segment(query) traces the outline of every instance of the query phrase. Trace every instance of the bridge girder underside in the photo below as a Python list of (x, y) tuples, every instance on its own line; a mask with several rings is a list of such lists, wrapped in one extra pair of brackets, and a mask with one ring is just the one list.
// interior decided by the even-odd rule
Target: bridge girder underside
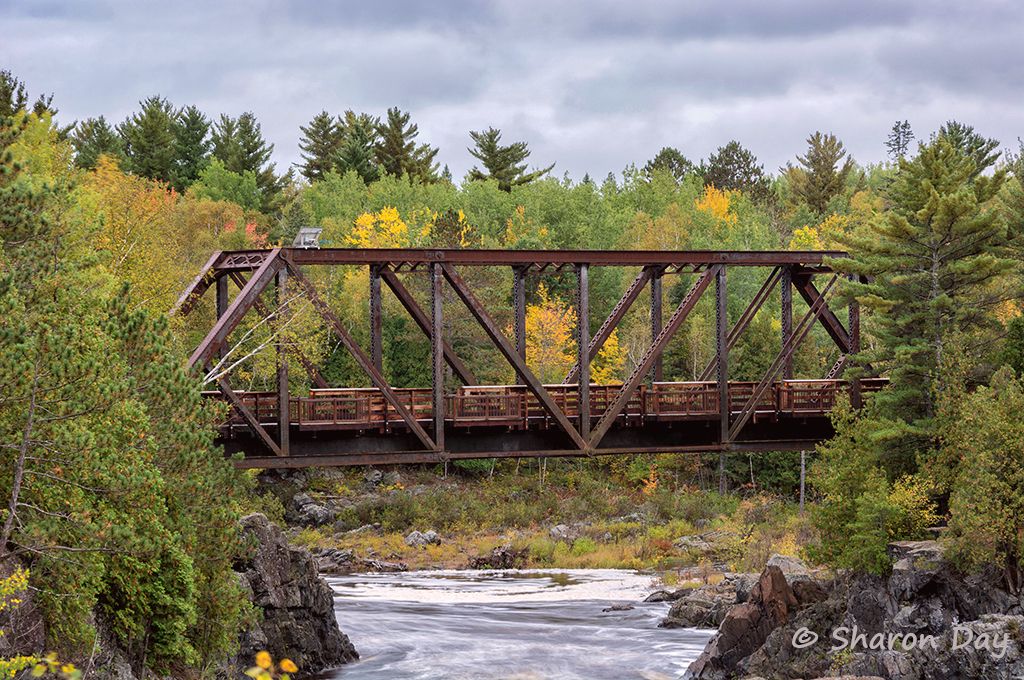
[[(277, 467), (437, 461), (453, 458), (593, 455), (648, 452), (804, 449), (833, 434), (825, 413), (795, 417), (757, 418), (765, 396), (793, 375), (793, 355), (815, 325), (821, 326), (838, 348), (839, 358), (824, 378), (838, 380), (859, 347), (859, 313), (851, 304), (845, 325), (829, 306), (840, 279), (827, 262), (846, 255), (840, 252), (646, 251), (501, 251), (425, 249), (276, 249), (216, 252), (171, 312), (187, 316), (210, 287), (216, 290), (216, 322), (190, 357), (190, 366), (210, 378), (244, 423), (221, 432), (228, 451), (244, 451), (246, 458), (239, 467)], [(310, 302), (333, 337), (344, 346), (399, 422), (399, 427), (306, 431), (294, 422), (286, 353), (294, 353), (315, 387), (331, 387), (299, 349), (277, 342), (276, 420), (268, 423), (231, 384), (231, 374), (214, 368), (245, 315), (252, 312), (273, 324), (282, 324), (299, 296)], [(444, 320), (453, 296), (513, 370), (525, 396), (544, 410), (545, 428), (458, 427), (446, 421), (445, 368), (466, 386), (478, 385), (475, 375), (444, 338)], [(644, 383), (663, 381), (663, 356), (667, 345), (705, 294), (714, 295), (715, 355), (699, 375), (702, 382), (713, 377), (717, 411), (692, 422), (663, 422), (645, 417), (626, 427), (628, 407)], [(576, 362), (562, 383), (572, 386), (577, 408), (567, 414), (526, 363), (526, 276), (569, 272), (575, 274)], [(416, 413), (385, 378), (382, 362), (382, 281), (430, 341), (430, 419)], [(651, 342), (626, 381), (595, 408), (591, 398), (590, 364), (646, 288), (650, 297)], [(306, 268), (344, 265), (369, 269), (369, 354), (359, 346), (304, 272)], [(729, 354), (777, 287), (780, 292), (780, 350), (761, 379), (748, 386), (738, 404), (729, 382)], [(485, 307), (463, 275), (479, 267), (509, 267), (512, 275), (512, 340)], [(591, 337), (589, 272), (598, 267), (639, 267), (639, 273)], [(728, 273), (738, 268), (761, 268), (769, 273), (736, 322), (730, 326), (727, 311)], [(664, 322), (662, 285), (665, 275), (690, 274), (695, 280)], [(410, 276), (426, 277), (429, 300), (426, 312), (406, 285)], [(807, 303), (807, 311), (794, 323), (793, 291)], [(274, 309), (260, 296), (269, 289), (277, 294)], [(859, 406), (860, 384), (854, 379), (850, 398)], [(293, 284), (299, 295), (287, 297)], [(231, 298), (229, 283), (239, 289)]]

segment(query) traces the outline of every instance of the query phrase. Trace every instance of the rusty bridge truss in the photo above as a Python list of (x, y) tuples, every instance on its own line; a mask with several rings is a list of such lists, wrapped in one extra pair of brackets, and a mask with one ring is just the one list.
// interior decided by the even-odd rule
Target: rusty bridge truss
[[(859, 319), (856, 305), (849, 308), (845, 324), (829, 306), (839, 279), (827, 260), (845, 256), (842, 252), (642, 251), (507, 251), (415, 249), (274, 249), (215, 253), (175, 306), (174, 313), (187, 315), (208, 289), (215, 288), (217, 320), (188, 360), (195, 370), (208, 370), (228, 344), (229, 337), (249, 311), (268, 319), (273, 312), (260, 296), (269, 289), (279, 301), (291, 286), (310, 301), (326, 326), (370, 380), (370, 389), (328, 385), (312, 363), (299, 353), (313, 387), (296, 396), (289, 389), (287, 346), (278, 343), (276, 392), (234, 391), (226, 374), (216, 379), (218, 389), (208, 396), (229, 401), (229, 415), (219, 431), (227, 452), (245, 452), (239, 466), (256, 468), (442, 461), (454, 458), (581, 456), (625, 453), (804, 449), (833, 434), (828, 415), (844, 391), (859, 406), (861, 391), (879, 388), (879, 380), (841, 380), (850, 357), (859, 350)], [(576, 278), (577, 361), (560, 385), (543, 385), (526, 363), (526, 276), (568, 272)], [(381, 282), (386, 285), (431, 342), (431, 389), (395, 388), (386, 381), (382, 364)], [(445, 339), (444, 286), (448, 286), (517, 375), (517, 385), (481, 385)], [(370, 353), (362, 349), (302, 271), (309, 267), (346, 265), (369, 269)], [(661, 359), (668, 343), (713, 284), (716, 353), (695, 382), (665, 383)], [(649, 289), (651, 341), (627, 380), (615, 385), (592, 385), (589, 366), (644, 289)], [(758, 382), (729, 382), (729, 351), (778, 287), (782, 348)], [(508, 267), (512, 273), (511, 340), (462, 276), (477, 267)], [(638, 273), (597, 331), (591, 336), (589, 272), (597, 267), (626, 267)], [(793, 380), (793, 355), (815, 324), (821, 326), (838, 348), (839, 360), (821, 380)], [(728, 273), (739, 268), (757, 268), (768, 276), (731, 328), (726, 313)], [(662, 279), (677, 274), (692, 275), (692, 285), (663, 324)], [(407, 287), (408, 277), (426, 277), (430, 306), (425, 312)], [(453, 392), (444, 391), (446, 365), (463, 385)], [(794, 320), (793, 291), (806, 302), (806, 313)]]

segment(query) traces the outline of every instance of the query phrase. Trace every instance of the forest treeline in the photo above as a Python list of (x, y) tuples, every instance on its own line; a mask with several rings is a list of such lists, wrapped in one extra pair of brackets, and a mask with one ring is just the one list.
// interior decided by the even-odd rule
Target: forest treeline
[[(906, 121), (895, 124), (889, 139), (890, 161), (860, 166), (832, 133), (814, 132), (788, 165), (770, 174), (735, 140), (697, 164), (668, 147), (647, 163), (597, 181), (553, 178), (550, 166), (529, 170), (526, 143), (503, 144), (496, 128), (468, 134), (480, 165), (458, 183), (437, 166), (437, 150), (418, 143), (410, 115), (393, 108), (384, 120), (364, 114), (323, 112), (305, 127), (299, 173), (278, 172), (254, 115), (217, 117), (155, 97), (118, 125), (99, 118), (61, 127), (52, 96), (31, 101), (25, 85), (5, 71), (0, 78), (0, 409), (1, 566), (17, 560), (31, 568), (36, 601), (46, 612), (54, 642), (84, 650), (94, 642), (90, 611), (107, 617), (134, 662), (165, 669), (177, 664), (203, 666), (224, 655), (245, 606), (233, 588), (228, 547), (242, 502), (242, 480), (212, 448), (212, 424), (219, 414), (198, 395), (229, 369), (236, 389), (265, 389), (275, 381), (277, 342), (301, 351), (333, 386), (363, 386), (367, 379), (301, 298), (263, 302), (288, 316), (243, 321), (219, 364), (193, 376), (183, 361), (213, 323), (210, 303), (184, 318), (164, 316), (214, 251), (290, 244), (301, 227), (318, 227), (323, 247), (713, 250), (841, 249), (852, 255), (833, 265), (868, 282), (846, 285), (841, 294), (862, 306), (862, 371), (890, 377), (893, 385), (861, 411), (837, 414), (837, 437), (820, 449), (814, 472), (818, 559), (840, 566), (883, 569), (885, 541), (916, 536), (942, 513), (963, 565), (998, 564), (1012, 588), (1022, 585), (1018, 561), (1024, 549), (1024, 426), (1019, 422), (1024, 345), (1021, 299), (1024, 159), (956, 120), (916, 141)], [(572, 274), (531, 278), (528, 299), (529, 364), (546, 381), (556, 381), (575, 358)], [(429, 343), (393, 298), (384, 296), (384, 376), (395, 386), (429, 386)], [(359, 342), (368, 346), (368, 273), (355, 267), (324, 267), (306, 274)], [(707, 299), (694, 310), (666, 352), (666, 380), (694, 380), (714, 355), (714, 313)], [(730, 378), (759, 379), (779, 350), (778, 292), (756, 317), (730, 356)], [(446, 306), (446, 339), (482, 382), (508, 382), (512, 371), (455, 303)], [(595, 364), (595, 376), (612, 383), (629, 374), (650, 342), (649, 309), (637, 303)], [(511, 272), (482, 268), (465, 276), (496, 319), (510, 326)], [(636, 273), (610, 267), (590, 272), (591, 323), (600, 324)], [(826, 334), (814, 332), (794, 360), (798, 377), (821, 378), (839, 355)], [(729, 318), (735, 322), (768, 272), (729, 271)], [(667, 315), (686, 292), (687, 274), (666, 279)], [(778, 458), (767, 454), (740, 462), (769, 476)], [(299, 363), (289, 371), (294, 395), (310, 386)], [(409, 275), (406, 285), (425, 302), (426, 285)]]

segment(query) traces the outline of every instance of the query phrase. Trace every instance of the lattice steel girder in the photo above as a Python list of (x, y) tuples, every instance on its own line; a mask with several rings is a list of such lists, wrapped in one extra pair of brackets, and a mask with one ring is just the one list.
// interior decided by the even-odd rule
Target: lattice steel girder
[(735, 439), (752, 414), (761, 399), (788, 358), (792, 357), (793, 353), (807, 335), (814, 323), (822, 317), (827, 308), (827, 301), (839, 277), (834, 275), (822, 293), (813, 300), (810, 308), (791, 336), (783, 346), (778, 355), (761, 380), (729, 429), (727, 441)]
[[(825, 264), (826, 259), (847, 257), (843, 251), (619, 251), (563, 250), (527, 251), (517, 250), (387, 249), (315, 249), (287, 248), (294, 263), (300, 266), (327, 265), (355, 265), (386, 264), (396, 271), (425, 270), (429, 263), (439, 261), (458, 266), (524, 266), (529, 271), (572, 271), (576, 265), (585, 264), (592, 266), (657, 266), (666, 271), (693, 273), (715, 264), (726, 264), (732, 266), (777, 266), (787, 264), (812, 268), (816, 271), (828, 272), (832, 269)], [(267, 251), (233, 251), (211, 266), (217, 272), (233, 269), (250, 270), (258, 268)]]
[(189, 287), (183, 292), (170, 311), (171, 315), (178, 313), (184, 316), (188, 314), (206, 291), (218, 278), (216, 274), (217, 267), (227, 254), (223, 251), (218, 251), (213, 254)]
[(538, 379), (505, 336), (500, 327), (496, 324), (470, 289), (449, 263), (443, 263), (442, 270), (446, 279), (496, 347), (522, 377), (527, 387), (538, 399), (543, 407), (564, 432), (568, 435), (581, 451), (586, 448), (586, 443), (564, 414)]

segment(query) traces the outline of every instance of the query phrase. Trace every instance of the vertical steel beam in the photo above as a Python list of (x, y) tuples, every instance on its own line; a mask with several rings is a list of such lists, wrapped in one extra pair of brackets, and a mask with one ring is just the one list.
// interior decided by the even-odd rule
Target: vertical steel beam
[(723, 496), (726, 492), (725, 466), (726, 460), (726, 451), (729, 444), (729, 429), (731, 409), (728, 378), (728, 355), (727, 332), (728, 327), (727, 308), (727, 268), (723, 265), (717, 265), (715, 272), (716, 294), (715, 298), (716, 324), (717, 387), (719, 399), (720, 421), (720, 439), (721, 445), (719, 467), (719, 493)]
[(371, 358), (374, 366), (378, 372), (383, 374), (382, 357), (382, 322), (380, 265), (370, 265), (369, 269), (370, 287), (370, 325), (371, 347)]
[(431, 333), (432, 369), (432, 409), (434, 429), (433, 437), (435, 446), (437, 451), (444, 451), (445, 447), (444, 430), (445, 416), (444, 411), (444, 373), (445, 365), (443, 347), (443, 308), (442, 289), (443, 275), (440, 265), (436, 263), (430, 263), (429, 270), (431, 285)]
[(590, 361), (589, 354), (590, 340), (589, 317), (589, 265), (580, 263), (576, 266), (577, 282), (577, 363), (580, 368), (578, 378), (578, 405), (580, 416), (578, 430), (581, 437), (585, 440), (589, 439), (591, 420), (589, 384), (590, 386)]
[[(216, 299), (215, 303), (216, 311), (216, 317), (218, 320), (223, 317), (227, 309), (229, 303), (228, 294), (228, 276), (222, 276), (216, 279)], [(226, 349), (222, 346), (217, 353), (218, 359), (223, 359)]]
[(279, 446), (282, 456), (290, 456), (290, 423), (291, 425), (289, 378), (287, 349), (283, 336), (288, 314), (287, 291), (288, 272), (286, 266), (277, 271), (275, 294), (279, 317), (277, 327), (276, 351), (277, 367)]
[[(858, 303), (855, 299), (850, 301), (849, 312), (849, 323), (850, 353), (851, 357), (856, 357), (861, 350), (860, 343), (860, 312)], [(862, 405), (861, 384), (859, 371), (855, 371), (851, 386), (851, 405), (855, 408), (859, 409)], [(857, 281), (856, 275), (851, 275), (850, 280)]]
[[(652, 344), (662, 331), (662, 271), (657, 271), (653, 276), (651, 280), (651, 332)], [(654, 363), (652, 373), (652, 382), (661, 382), (664, 380), (663, 361), (663, 352), (659, 351), (654, 358)]]
[[(776, 267), (765, 281), (744, 312), (729, 333), (727, 340), (727, 347), (730, 352), (735, 346), (739, 338), (753, 320), (769, 296), (775, 285), (779, 282), (780, 274), (780, 268)], [(714, 373), (716, 366), (717, 354), (708, 363), (697, 379), (702, 382), (707, 380)]]
[[(782, 269), (781, 292), (781, 346), (785, 346), (792, 336), (793, 298), (793, 288), (792, 265), (784, 265)], [(783, 379), (788, 380), (793, 379), (793, 368), (792, 355), (786, 359), (783, 368)]]
[[(513, 271), (513, 321), (515, 350), (524, 363), (526, 359), (526, 324), (525, 279), (526, 266), (514, 266)], [(516, 383), (521, 385), (526, 384), (524, 377), (517, 370), (516, 375)]]

